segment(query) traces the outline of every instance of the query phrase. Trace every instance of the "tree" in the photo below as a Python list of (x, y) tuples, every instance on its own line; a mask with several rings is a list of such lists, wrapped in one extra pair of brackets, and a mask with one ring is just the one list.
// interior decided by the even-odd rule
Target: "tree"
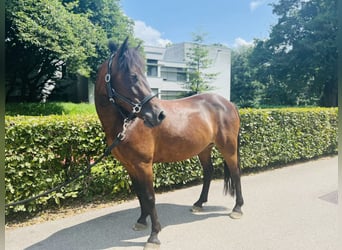
[[(99, 0), (95, 1), (91, 0), (61, 0), (72, 13), (85, 15), (92, 24), (100, 28), (104, 33), (106, 37), (105, 43), (101, 43), (102, 47), (97, 48), (97, 58), (90, 58), (90, 62), (94, 67), (95, 70), (99, 64), (103, 62), (108, 55), (107, 44), (109, 40), (115, 42), (113, 43), (119, 44), (124, 41), (127, 36), (130, 37), (130, 43), (134, 45), (141, 42), (140, 40), (133, 37), (134, 30), (133, 32), (134, 23), (132, 19), (131, 19), (123, 13), (120, 7), (120, 0)], [(91, 76), (94, 78), (96, 73), (96, 69)]]
[[(250, 65), (257, 65), (259, 72), (259, 81), (266, 85), (266, 91), (276, 90), (274, 87), (278, 86), (277, 94), (281, 91), (288, 96), (287, 101), (291, 104), (303, 105), (304, 104), (328, 106), (337, 106), (337, 48), (336, 44), (337, 24), (337, 0), (326, 1), (314, 0), (309, 1), (295, 0), (280, 0), (277, 4), (273, 4), (273, 12), (279, 16), (278, 23), (272, 27), (269, 39), (262, 41), (257, 41), (252, 57), (254, 61)], [(267, 83), (263, 82), (266, 78), (273, 81)], [(260, 55), (265, 56), (260, 61)]]
[(204, 44), (204, 38), (205, 34), (193, 34), (193, 40), (192, 47), (190, 47), (187, 54), (188, 76), (189, 80), (184, 84), (184, 89), (185, 87), (189, 91), (188, 95), (191, 95), (207, 91), (214, 89), (210, 84), (211, 81), (214, 80), (217, 74), (213, 73), (205, 73), (205, 69), (206, 69), (210, 66), (211, 62), (208, 58), (208, 50)]
[[(86, 62), (86, 58), (95, 56), (95, 36), (98, 30), (83, 16), (70, 14), (59, 1), (55, 0), (51, 1), (43, 0), (36, 1), (30, 0), (19, 0), (15, 1), (10, 1), (6, 6), (6, 60), (7, 68), (6, 72), (7, 94), (15, 90), (21, 92), (22, 100), (31, 101), (39, 100), (41, 91), (48, 80), (54, 80), (55, 72), (60, 69), (61, 64), (67, 64), (70, 72), (78, 72), (83, 75), (87, 75), (91, 71), (89, 66)], [(20, 89), (16, 88), (20, 84)]]
[(253, 46), (244, 46), (232, 51), (231, 64), (231, 99), (234, 103), (240, 107), (255, 107), (259, 106), (260, 101), (263, 88), (262, 84), (256, 80), (256, 68), (249, 66), (249, 58), (253, 50)]
[(120, 7), (120, 0), (99, 0), (95, 1), (91, 0), (62, 0), (70, 10), (74, 13), (82, 14), (86, 14), (89, 20), (95, 25), (97, 25), (103, 29), (107, 35), (107, 39), (111, 40), (117, 43), (121, 42), (128, 36), (132, 37), (134, 24), (133, 20), (126, 16), (122, 11)]
[[(123, 14), (119, 15), (120, 11), (116, 1), (96, 1), (95, 5), (103, 4), (104, 9), (89, 9), (91, 1), (86, 1), (36, 0), (13, 0), (6, 4), (5, 32), (6, 68), (6, 93), (8, 97), (12, 92), (20, 93), (22, 101), (39, 101), (43, 90), (46, 84), (59, 78), (56, 74), (62, 71), (72, 74), (78, 74), (89, 77), (94, 76), (98, 66), (108, 55), (107, 43), (109, 37), (111, 38), (120, 30), (122, 36), (132, 33), (132, 28), (121, 29), (123, 24), (118, 25)], [(101, 27), (101, 14), (102, 10), (107, 10), (105, 19), (109, 27), (112, 20), (111, 32), (107, 34), (107, 30)], [(110, 19), (108, 11), (117, 9), (115, 18)], [(125, 23), (129, 18), (125, 17), (121, 23)], [(130, 23), (126, 26), (130, 28)]]
[(293, 90), (281, 79), (275, 77), (275, 73), (280, 70), (284, 70), (286, 74), (286, 67), (275, 67), (271, 64), (273, 56), (271, 51), (266, 47), (265, 41), (261, 40), (255, 39), (253, 48), (250, 53), (248, 57), (248, 64), (249, 70), (253, 69), (253, 80), (259, 82), (261, 86), (261, 89), (259, 105), (262, 106), (291, 106), (298, 105), (297, 100), (297, 92), (293, 94)]

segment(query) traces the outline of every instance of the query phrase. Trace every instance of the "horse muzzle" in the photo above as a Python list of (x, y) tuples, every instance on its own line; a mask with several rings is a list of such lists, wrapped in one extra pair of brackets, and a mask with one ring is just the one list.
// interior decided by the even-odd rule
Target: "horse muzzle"
[(163, 110), (159, 110), (156, 112), (147, 112), (143, 117), (144, 123), (146, 126), (151, 128), (154, 127), (158, 126), (166, 117), (166, 115), (164, 111)]

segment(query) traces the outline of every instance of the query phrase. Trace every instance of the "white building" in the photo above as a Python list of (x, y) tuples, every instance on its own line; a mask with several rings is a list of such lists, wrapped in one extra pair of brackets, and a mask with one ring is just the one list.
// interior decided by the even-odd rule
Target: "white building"
[[(187, 54), (190, 52), (189, 49), (194, 44), (190, 43), (181, 43), (179, 44), (175, 44), (165, 48), (159, 47), (145, 46), (146, 61), (147, 69), (147, 79), (153, 91), (159, 94), (160, 99), (172, 99), (179, 98), (180, 94), (186, 91), (183, 85), (187, 80)], [(229, 101), (230, 97), (231, 62), (231, 53), (229, 48), (221, 45), (209, 45), (211, 46), (206, 46), (208, 51), (208, 58), (212, 64), (205, 71), (205, 73), (214, 73), (218, 75), (216, 77), (210, 84), (215, 88), (211, 91), (226, 97)]]

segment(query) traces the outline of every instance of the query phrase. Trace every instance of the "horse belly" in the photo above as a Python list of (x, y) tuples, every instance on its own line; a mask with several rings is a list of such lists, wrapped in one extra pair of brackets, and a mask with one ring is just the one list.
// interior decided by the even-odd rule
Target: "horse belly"
[(190, 133), (190, 134), (177, 137), (167, 138), (161, 138), (159, 143), (156, 144), (155, 152), (154, 157), (154, 162), (172, 162), (185, 160), (197, 155), (201, 152), (211, 144), (213, 143), (211, 134), (213, 134), (208, 130), (206, 130), (201, 133)]
[(201, 148), (195, 147), (197, 148), (176, 147), (178, 148), (173, 147), (169, 147), (164, 149), (165, 150), (159, 150), (158, 154), (155, 155), (153, 163), (169, 162), (173, 162), (185, 160), (197, 155), (202, 151), (204, 150), (205, 146)]

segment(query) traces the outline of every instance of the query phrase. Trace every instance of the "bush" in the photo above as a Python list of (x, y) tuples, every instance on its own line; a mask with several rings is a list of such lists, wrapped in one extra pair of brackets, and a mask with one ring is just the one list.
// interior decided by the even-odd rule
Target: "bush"
[[(36, 117), (6, 117), (5, 122), (5, 141), (6, 203), (35, 195), (56, 185), (77, 174), (91, 161), (93, 156), (100, 155), (104, 147), (102, 131), (96, 116), (50, 116), (38, 118)], [(87, 188), (89, 179), (85, 178), (73, 183), (65, 189), (65, 192), (57, 192), (45, 198), (40, 199), (25, 206), (20, 206), (14, 207), (14, 211), (33, 211), (37, 209), (37, 205), (44, 204), (53, 196), (54, 202), (58, 204), (61, 198), (72, 197), (88, 194), (91, 187)], [(96, 167), (93, 175), (99, 175)], [(96, 181), (100, 181), (104, 178), (100, 176)], [(81, 190), (76, 192), (73, 190)]]
[(243, 169), (258, 168), (267, 167), (291, 162), (299, 160), (306, 160), (325, 155), (337, 153), (337, 109), (333, 108), (329, 109), (325, 108), (287, 108), (289, 109), (259, 110), (241, 110), (241, 140), (240, 144), (241, 148), (240, 152), (241, 156), (241, 165)]
[[(78, 174), (91, 162), (101, 155), (105, 149), (104, 136), (101, 126), (96, 115), (71, 116), (62, 115), (58, 116), (34, 117), (21, 116), (13, 117), (5, 116), (5, 166), (6, 204), (36, 195), (53, 187)], [(337, 108), (327, 109), (320, 108), (298, 109), (256, 110), (248, 109), (240, 111), (241, 119), (241, 139), (240, 144), (241, 166), (243, 170), (252, 171), (276, 165), (280, 165), (299, 160), (304, 160), (325, 155), (337, 153)], [(93, 168), (90, 175), (79, 179), (64, 189), (24, 205), (8, 208), (5, 214), (14, 214), (20, 211), (32, 212), (52, 205), (59, 204), (62, 200), (79, 199), (90, 200), (95, 196), (109, 196), (126, 195), (131, 192), (129, 178), (123, 166), (112, 157), (108, 157)], [(200, 180), (202, 176), (202, 170), (196, 157), (182, 162), (154, 165), (155, 181), (155, 187), (164, 189)], [(222, 160), (218, 152), (214, 150), (215, 176), (222, 176), (223, 169), (219, 166)]]

